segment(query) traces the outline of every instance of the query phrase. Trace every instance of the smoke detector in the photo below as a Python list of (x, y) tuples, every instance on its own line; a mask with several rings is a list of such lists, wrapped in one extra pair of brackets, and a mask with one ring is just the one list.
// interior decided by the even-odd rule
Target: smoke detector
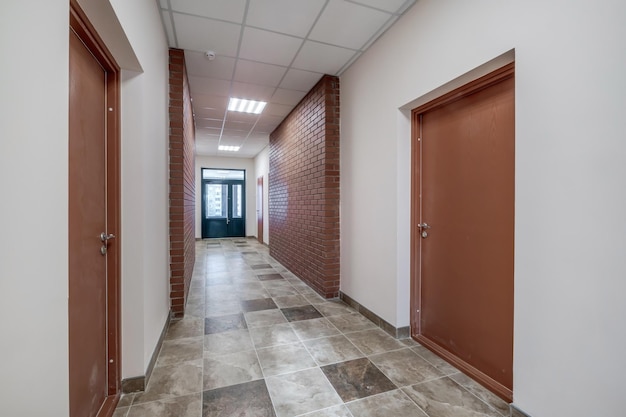
[(217, 54), (213, 51), (210, 50), (205, 52), (205, 57), (209, 60), (211, 61), (215, 59), (216, 55)]

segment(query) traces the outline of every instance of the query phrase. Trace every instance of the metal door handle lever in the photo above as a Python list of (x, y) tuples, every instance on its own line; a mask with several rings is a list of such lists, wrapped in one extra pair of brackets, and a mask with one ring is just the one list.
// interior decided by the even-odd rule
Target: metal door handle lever
[(423, 230), (431, 228), (431, 226), (426, 223), (421, 223), (417, 225), (417, 227)]
[(102, 242), (106, 242), (107, 241), (115, 238), (115, 235), (113, 234), (106, 234), (106, 232), (102, 232), (100, 236), (100, 238)]

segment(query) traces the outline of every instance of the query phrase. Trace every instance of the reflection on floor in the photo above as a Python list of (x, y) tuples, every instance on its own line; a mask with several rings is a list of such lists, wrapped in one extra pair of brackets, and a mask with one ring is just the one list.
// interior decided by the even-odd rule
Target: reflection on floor
[(123, 396), (114, 417), (206, 417), (213, 416), (262, 417), (267, 416), (290, 417), (395, 417), (510, 416), (507, 404), (411, 339), (396, 340), (341, 302), (325, 300), (269, 256), (268, 248), (251, 239), (222, 239), (197, 241), (196, 263), (185, 318), (170, 325), (146, 392)]

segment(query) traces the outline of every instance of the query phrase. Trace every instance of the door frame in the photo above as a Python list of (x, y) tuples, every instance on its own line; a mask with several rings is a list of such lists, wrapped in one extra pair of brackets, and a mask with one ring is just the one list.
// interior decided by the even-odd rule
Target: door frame
[[(201, 206), (201, 216), (200, 220), (201, 224), (201, 238), (210, 238), (205, 236), (205, 223), (207, 220), (205, 217), (206, 204), (205, 197), (205, 184), (217, 183), (229, 185), (229, 190), (232, 190), (231, 186), (241, 184), (242, 186), (242, 216), (241, 220), (243, 225), (243, 236), (233, 236), (236, 237), (245, 237), (247, 230), (247, 201), (246, 197), (247, 193), (247, 170), (238, 168), (206, 168), (202, 167), (200, 171), (201, 193), (200, 192)], [(205, 179), (203, 176), (203, 170), (242, 171), (243, 173), (243, 180), (223, 179)], [(231, 206), (229, 201), (227, 210), (229, 217)], [(230, 191), (229, 192), (229, 199), (232, 198)]]
[(455, 366), (507, 401), (511, 402), (513, 398), (513, 392), (479, 370), (466, 363), (436, 344), (421, 335), (420, 313), (421, 309), (421, 248), (422, 242), (419, 225), (422, 221), (421, 217), (421, 166), (422, 162), (421, 141), (421, 115), (426, 112), (448, 104), (482, 90), (514, 76), (516, 63), (512, 62), (418, 107), (411, 111), (411, 206), (410, 281), (411, 285), (410, 294), (410, 327), (411, 337)]
[(264, 211), (263, 207), (264, 193), (264, 178), (262, 174), (261, 176), (257, 178), (257, 238), (260, 244), (264, 244)]
[(106, 187), (107, 233), (114, 233), (116, 238), (109, 242), (107, 250), (107, 311), (106, 315), (107, 331), (107, 350), (108, 354), (106, 398), (97, 416), (108, 416), (112, 415), (119, 399), (120, 391), (121, 360), (120, 337), (121, 320), (120, 305), (121, 296), (120, 279), (120, 249), (121, 245), (120, 214), (120, 82), (120, 69), (115, 60), (78, 4), (77, 0), (70, 0), (69, 28), (77, 35), (105, 70), (107, 74), (106, 94), (107, 98), (106, 135)]

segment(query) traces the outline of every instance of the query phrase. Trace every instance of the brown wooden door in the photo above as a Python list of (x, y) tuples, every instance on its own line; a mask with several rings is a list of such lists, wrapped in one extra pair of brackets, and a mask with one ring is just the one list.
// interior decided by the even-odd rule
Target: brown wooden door
[(480, 84), (457, 98), (414, 115), (420, 144), (417, 177), (421, 198), (416, 209), (415, 240), (419, 293), (416, 333), (421, 342), (441, 354), (509, 401), (512, 393), (513, 318), (514, 202), (514, 78), (511, 74), (486, 87)]
[(84, 41), (90, 40), (73, 13), (69, 37), (69, 179), (69, 373), (70, 417), (111, 416), (118, 385), (118, 352), (117, 329), (118, 325), (117, 248), (112, 233), (117, 234), (117, 190), (116, 147), (114, 127), (115, 86), (109, 73)]
[(263, 176), (257, 178), (257, 228), (258, 240), (260, 243), (264, 243), (263, 226), (264, 228), (263, 213), (263, 194), (264, 190), (263, 183)]

